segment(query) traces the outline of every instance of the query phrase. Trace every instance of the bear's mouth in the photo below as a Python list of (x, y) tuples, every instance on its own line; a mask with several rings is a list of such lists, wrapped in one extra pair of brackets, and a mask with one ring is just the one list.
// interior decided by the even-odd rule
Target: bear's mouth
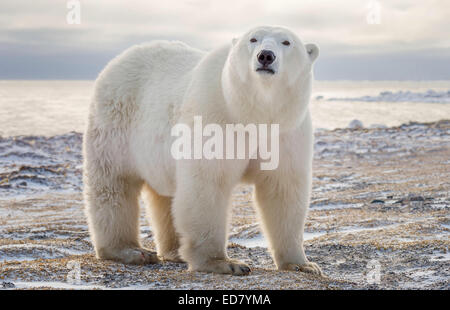
[(268, 73), (273, 74), (275, 73), (273, 69), (266, 67), (260, 67), (255, 70), (258, 72), (264, 72)]

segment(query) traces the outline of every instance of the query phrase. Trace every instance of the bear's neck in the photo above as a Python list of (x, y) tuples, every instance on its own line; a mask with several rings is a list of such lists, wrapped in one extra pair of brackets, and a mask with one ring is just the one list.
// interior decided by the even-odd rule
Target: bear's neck
[(251, 78), (246, 81), (242, 81), (238, 75), (231, 72), (224, 72), (222, 80), (223, 95), (232, 121), (238, 123), (245, 124), (279, 124), (281, 132), (293, 130), (301, 125), (307, 113), (311, 90), (311, 78), (304, 78), (289, 86), (281, 79), (273, 81), (268, 79), (259, 81)]

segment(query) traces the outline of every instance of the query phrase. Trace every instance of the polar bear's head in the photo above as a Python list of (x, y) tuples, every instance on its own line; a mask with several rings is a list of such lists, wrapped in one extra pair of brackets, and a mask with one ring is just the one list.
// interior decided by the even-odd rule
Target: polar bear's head
[[(306, 108), (309, 100), (312, 78), (312, 66), (319, 53), (318, 47), (314, 44), (305, 44), (291, 31), (283, 27), (275, 27), (265, 26), (252, 29), (239, 38), (233, 40), (223, 72), (222, 81), (225, 99), (235, 115), (239, 115), (242, 121), (278, 122), (282, 125), (287, 122), (295, 122), (294, 118), (300, 119)], [(242, 118), (250, 113), (253, 117)]]

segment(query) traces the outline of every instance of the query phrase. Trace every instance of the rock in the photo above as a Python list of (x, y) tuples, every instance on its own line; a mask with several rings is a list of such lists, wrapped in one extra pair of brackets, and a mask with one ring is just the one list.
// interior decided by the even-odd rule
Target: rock
[(408, 199), (411, 201), (423, 201), (425, 200), (424, 197), (420, 196), (413, 196)]
[(363, 123), (359, 120), (355, 119), (353, 120), (349, 123), (348, 128), (353, 129), (360, 129), (364, 128)]
[(2, 283), (2, 288), (6, 288), (4, 289), (11, 288), (15, 288), (15, 287), (14, 283), (5, 281), (3, 282)]
[(384, 203), (384, 201), (379, 199), (374, 199), (376, 200), (372, 200), (371, 203)]

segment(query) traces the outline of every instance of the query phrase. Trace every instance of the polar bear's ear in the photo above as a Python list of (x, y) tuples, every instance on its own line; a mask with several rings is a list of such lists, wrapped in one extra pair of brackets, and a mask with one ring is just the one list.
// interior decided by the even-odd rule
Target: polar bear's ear
[(316, 60), (319, 54), (319, 49), (317, 45), (310, 43), (311, 44), (306, 44), (305, 48), (306, 48), (308, 54), (312, 63)]
[(233, 46), (237, 43), (238, 39), (239, 38), (233, 38), (232, 40), (232, 44)]

